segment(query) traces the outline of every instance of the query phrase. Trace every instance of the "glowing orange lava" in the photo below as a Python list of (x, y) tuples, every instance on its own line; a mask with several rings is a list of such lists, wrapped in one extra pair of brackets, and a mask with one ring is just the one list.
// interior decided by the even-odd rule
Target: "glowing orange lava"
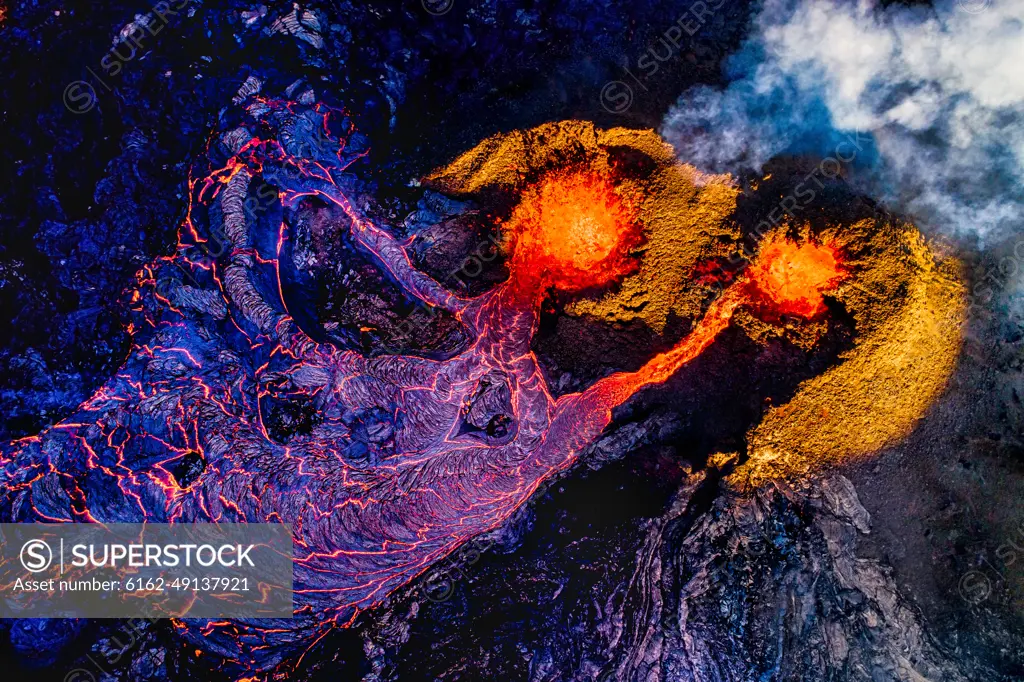
[[(607, 405), (619, 405), (644, 386), (664, 382), (705, 350), (730, 323), (733, 314), (741, 305), (754, 304), (766, 312), (812, 317), (824, 311), (823, 292), (847, 275), (842, 269), (836, 252), (828, 246), (810, 243), (798, 244), (780, 237), (766, 239), (754, 262), (743, 276), (719, 295), (687, 336), (673, 348), (656, 356), (634, 373), (617, 373), (598, 382), (593, 389)], [(609, 424), (611, 417), (610, 410), (606, 416)]]
[(547, 176), (540, 184), (526, 191), (521, 202), (514, 211), (508, 223), (508, 233), (515, 250), (512, 265), (517, 274), (566, 291), (576, 291), (606, 284), (628, 273), (636, 265), (628, 257), (628, 252), (640, 242), (640, 233), (634, 208), (629, 201), (621, 196), (608, 179), (591, 172), (566, 172)]
[(827, 245), (819, 245), (810, 242), (799, 244), (783, 238), (772, 238), (763, 244), (754, 263), (749, 267), (748, 276), (763, 301), (779, 313), (812, 318), (825, 310), (823, 292), (846, 276), (836, 251)]

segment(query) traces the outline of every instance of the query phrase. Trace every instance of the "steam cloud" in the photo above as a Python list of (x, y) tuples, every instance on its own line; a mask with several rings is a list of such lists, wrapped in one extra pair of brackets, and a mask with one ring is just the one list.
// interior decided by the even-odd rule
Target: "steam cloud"
[(853, 161), (868, 189), (914, 217), (923, 226), (962, 235), (974, 234), (984, 244), (1021, 229), (1024, 202), (1024, 0), (960, 0), (931, 7), (879, 6), (838, 0), (765, 0), (746, 43), (725, 65), (729, 84), (724, 90), (703, 86), (686, 91), (667, 116), (662, 131), (684, 160), (715, 172), (757, 169), (779, 153), (830, 153), (851, 132), (870, 133), (875, 142)]

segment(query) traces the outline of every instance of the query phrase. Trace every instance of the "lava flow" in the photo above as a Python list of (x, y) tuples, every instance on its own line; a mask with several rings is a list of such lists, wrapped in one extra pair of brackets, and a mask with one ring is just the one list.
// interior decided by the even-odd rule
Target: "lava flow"
[[(646, 385), (664, 381), (714, 341), (739, 305), (772, 306), (779, 314), (820, 315), (823, 293), (843, 276), (837, 256), (825, 246), (769, 241), (752, 267), (717, 298), (689, 336), (636, 371), (613, 374), (584, 391), (553, 399), (531, 347), (545, 290), (552, 287), (575, 291), (608, 284), (630, 270), (629, 254), (641, 238), (630, 205), (605, 178), (577, 173), (552, 175), (527, 192), (506, 226), (513, 274), (505, 283), (476, 298), (462, 298), (414, 267), (405, 244), (359, 213), (349, 195), (346, 166), (362, 156), (350, 125), (338, 125), (337, 112), (260, 99), (249, 108), (249, 122), (223, 135), (218, 144), (233, 156), (192, 187), (192, 199), (176, 253), (143, 269), (130, 304), (139, 315), (132, 352), (119, 372), (70, 418), (37, 436), (11, 443), (0, 453), (0, 520), (23, 522), (289, 522), (295, 533), (295, 618), (276, 621), (176, 621), (177, 631), (195, 647), (213, 656), (227, 675), (273, 670), (316, 644), (331, 627), (343, 626), (476, 536), (501, 526), (547, 478), (571, 465), (611, 422), (612, 410)], [(334, 205), (356, 245), (413, 298), (453, 313), (472, 339), (464, 352), (445, 360), (399, 355), (370, 357), (314, 339), (288, 310), (284, 284), (290, 263), (288, 210), (310, 195)], [(315, 405), (318, 417), (308, 428), (281, 438), (266, 427), (269, 409), (305, 401)], [(332, 150), (301, 157), (303, 135), (340, 128), (348, 131)], [(276, 186), (283, 215), (251, 203), (259, 178)], [(225, 243), (223, 253), (212, 259), (197, 258), (197, 245), (215, 238)], [(266, 129), (279, 131), (272, 141), (257, 136)], [(201, 213), (212, 222), (201, 239)]]
[(618, 405), (644, 386), (664, 382), (681, 367), (695, 358), (727, 327), (734, 311), (741, 305), (749, 305), (770, 317), (785, 315), (809, 318), (820, 315), (825, 310), (823, 294), (845, 277), (838, 255), (831, 247), (808, 242), (801, 244), (776, 236), (767, 239), (748, 270), (718, 297), (687, 337), (670, 350), (658, 355), (634, 374), (618, 373), (598, 382), (593, 388), (607, 395), (606, 402)]

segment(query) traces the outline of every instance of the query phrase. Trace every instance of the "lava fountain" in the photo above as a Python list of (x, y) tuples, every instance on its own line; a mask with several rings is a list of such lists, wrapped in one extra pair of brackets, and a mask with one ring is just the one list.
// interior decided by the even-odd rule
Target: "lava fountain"
[(575, 292), (601, 286), (619, 279), (635, 269), (637, 263), (629, 254), (641, 241), (641, 233), (632, 199), (623, 196), (606, 177), (587, 171), (551, 172), (533, 187), (528, 187), (505, 227), (506, 239), (513, 256), (511, 261), (512, 279), (524, 286), (539, 285), (567, 292)]
[(799, 244), (776, 235), (765, 239), (760, 248), (758, 257), (749, 270), (750, 281), (767, 310), (779, 313), (809, 318), (821, 314), (825, 308), (822, 293), (844, 279), (845, 273), (835, 249), (829, 246), (810, 243)]

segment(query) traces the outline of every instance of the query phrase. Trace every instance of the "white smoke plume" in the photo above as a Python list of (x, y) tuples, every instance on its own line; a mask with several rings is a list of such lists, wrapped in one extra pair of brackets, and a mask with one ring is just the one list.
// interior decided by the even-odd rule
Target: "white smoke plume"
[(942, 229), (961, 236), (973, 234), (982, 242), (999, 240), (1024, 224), (1024, 0), (960, 0), (928, 7), (820, 0), (765, 0), (743, 47), (726, 62), (727, 88), (699, 87), (687, 91), (666, 117), (662, 131), (684, 160), (714, 172), (756, 169), (778, 153), (826, 153), (850, 131), (872, 134), (873, 151), (856, 159), (857, 175), (871, 180), (871, 190), (928, 228)]

